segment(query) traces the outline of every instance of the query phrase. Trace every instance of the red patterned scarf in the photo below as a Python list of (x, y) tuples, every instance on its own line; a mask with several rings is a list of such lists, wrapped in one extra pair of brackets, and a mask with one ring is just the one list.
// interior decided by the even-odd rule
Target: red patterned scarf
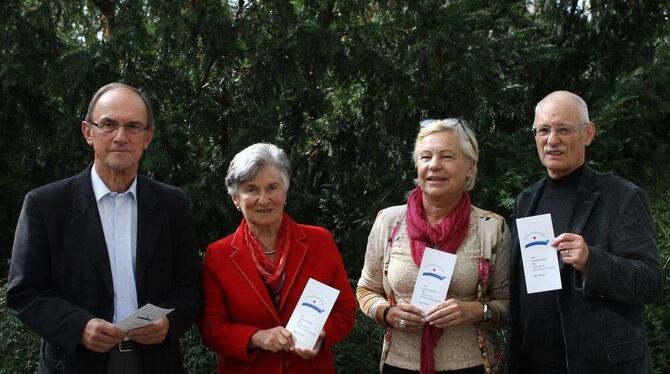
[[(407, 233), (411, 240), (411, 254), (415, 263), (419, 268), (426, 246), (429, 246), (450, 253), (455, 253), (466, 237), (468, 231), (471, 208), (471, 203), (469, 195), (465, 193), (458, 204), (450, 214), (435, 226), (428, 224), (423, 206), (423, 193), (418, 186), (412, 192), (408, 198), (407, 209)], [(434, 374), (434, 358), (433, 351), (444, 330), (425, 324), (422, 331), (421, 344), (420, 374)]]
[(255, 265), (266, 285), (271, 291), (273, 300), (277, 306), (278, 303), (284, 278), (284, 270), (286, 265), (286, 261), (290, 250), (292, 221), (288, 214), (284, 213), (282, 219), (282, 223), (276, 238), (274, 261), (266, 255), (261, 244), (252, 233), (245, 219), (243, 219), (240, 226), (244, 235), (246, 245), (250, 252)]

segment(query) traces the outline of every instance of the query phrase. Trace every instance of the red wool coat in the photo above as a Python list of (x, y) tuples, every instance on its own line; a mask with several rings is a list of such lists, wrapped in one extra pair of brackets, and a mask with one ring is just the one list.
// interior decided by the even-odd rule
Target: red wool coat
[[(335, 373), (332, 346), (346, 336), (354, 324), (356, 303), (340, 254), (330, 233), (324, 228), (293, 223), (292, 242), (285, 269), (285, 278), (279, 309), (275, 308), (265, 285), (253, 261), (240, 228), (233, 234), (211, 244), (207, 249), (204, 261), (202, 280), (205, 297), (204, 312), (198, 323), (203, 343), (218, 354), (218, 373), (292, 373)], [(271, 352), (258, 349), (248, 350), (248, 345), (251, 337), (256, 331), (286, 325), (309, 278), (313, 278), (341, 291), (324, 328), (326, 334), (322, 349), (316, 357), (306, 360), (290, 352)]]

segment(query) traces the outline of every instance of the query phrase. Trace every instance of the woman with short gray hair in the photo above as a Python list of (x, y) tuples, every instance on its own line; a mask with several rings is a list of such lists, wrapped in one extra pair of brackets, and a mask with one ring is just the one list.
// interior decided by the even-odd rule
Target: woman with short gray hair
[(286, 191), (287, 192), (289, 187), (291, 170), (290, 162), (284, 151), (273, 144), (261, 143), (256, 143), (246, 148), (242, 151), (235, 155), (229, 166), (225, 181), (228, 193), (232, 197), (238, 196), (239, 185), (255, 176), (262, 167), (267, 166), (272, 166), (279, 171)]
[[(323, 228), (295, 223), (284, 210), (291, 174), (290, 162), (284, 151), (272, 144), (256, 143), (237, 153), (230, 163), (225, 181), (228, 192), (238, 210), (244, 217), (234, 233), (211, 244), (207, 249), (204, 261), (202, 280), (205, 297), (204, 313), (198, 323), (204, 343), (218, 354), (218, 373), (256, 373), (279, 372), (286, 366), (296, 373), (335, 373), (332, 345), (343, 339), (353, 327), (356, 304), (340, 254), (330, 233)], [(310, 349), (296, 348), (292, 334), (285, 327), (310, 277), (339, 290), (339, 296), (314, 347)]]

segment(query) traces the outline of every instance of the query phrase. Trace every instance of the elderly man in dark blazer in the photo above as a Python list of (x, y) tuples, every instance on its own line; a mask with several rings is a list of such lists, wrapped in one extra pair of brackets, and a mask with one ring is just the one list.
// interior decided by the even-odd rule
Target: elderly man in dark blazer
[(585, 153), (595, 136), (595, 125), (589, 120), (586, 103), (578, 96), (566, 91), (557, 91), (544, 98), (536, 107), (533, 129), (539, 157), (549, 176), (535, 183), (519, 195), (516, 202), (516, 218), (550, 213), (556, 237), (552, 244), (558, 252), (562, 286), (559, 290), (528, 294), (523, 271), (518, 236), (514, 235), (515, 242), (511, 258), (510, 281), (511, 293), (510, 334), (508, 350), (507, 368), (510, 373), (650, 373), (651, 365), (642, 313), (643, 305), (658, 298), (663, 288), (664, 276), (655, 239), (655, 232), (647, 196), (643, 190), (626, 180), (597, 172), (585, 165)]
[[(9, 310), (41, 337), (39, 373), (165, 373), (183, 372), (178, 340), (189, 328), (202, 309), (202, 295), (199, 284), (200, 260), (197, 252), (189, 202), (181, 190), (137, 174), (140, 158), (149, 145), (154, 133), (153, 116), (149, 102), (139, 90), (123, 84), (113, 83), (101, 88), (92, 98), (86, 118), (81, 125), (83, 136), (94, 151), (94, 163), (79, 175), (43, 186), (27, 194), (17, 225), (9, 274), (7, 301)], [(113, 325), (147, 303), (175, 310), (147, 326), (124, 332)]]

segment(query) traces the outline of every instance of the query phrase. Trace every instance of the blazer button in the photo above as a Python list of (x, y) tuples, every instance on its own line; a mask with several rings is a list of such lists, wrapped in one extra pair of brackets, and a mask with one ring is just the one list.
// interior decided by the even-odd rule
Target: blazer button
[(292, 366), (292, 362), (289, 360), (285, 360), (284, 362), (284, 366), (288, 368)]

